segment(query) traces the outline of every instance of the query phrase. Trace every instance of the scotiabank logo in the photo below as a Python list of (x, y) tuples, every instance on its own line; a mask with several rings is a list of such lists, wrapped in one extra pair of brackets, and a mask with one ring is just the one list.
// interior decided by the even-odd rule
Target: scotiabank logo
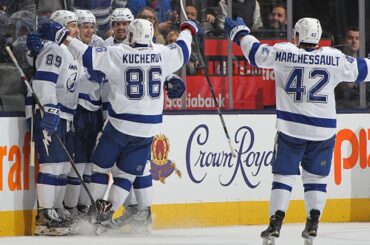
[[(370, 156), (367, 150), (367, 143), (370, 139), (370, 129), (361, 129), (356, 133), (349, 129), (342, 129), (337, 133), (335, 149), (334, 150), (334, 172), (335, 184), (340, 185), (342, 181), (342, 171), (348, 170), (354, 168), (358, 162), (361, 169), (370, 168)], [(349, 144), (352, 149), (350, 151), (346, 150), (347, 154), (342, 150), (344, 144), (348, 145)]]
[[(6, 146), (0, 145), (0, 191), (10, 190), (8, 191), (26, 190), (30, 190), (30, 167), (29, 163), (30, 149), (30, 133), (28, 132), (24, 134), (23, 142), (23, 146), (16, 145)], [(36, 177), (37, 167), (34, 169)], [(9, 169), (5, 168), (5, 166), (9, 166)]]

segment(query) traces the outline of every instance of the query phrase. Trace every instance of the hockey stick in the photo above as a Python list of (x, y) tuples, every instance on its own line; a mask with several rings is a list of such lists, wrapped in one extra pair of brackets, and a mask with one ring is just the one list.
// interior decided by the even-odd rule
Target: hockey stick
[[(204, 68), (204, 72), (207, 80), (208, 85), (210, 89), (217, 111), (223, 127), (225, 135), (227, 139), (229, 146), (231, 152), (233, 157), (237, 157), (236, 152), (229, 135), (227, 127), (223, 117), (223, 115), (220, 109), (218, 101), (217, 101), (213, 86), (210, 80), (208, 69), (204, 60), (204, 58), (199, 47), (199, 45), (197, 40), (194, 35), (193, 37), (193, 41), (199, 54), (199, 56), (201, 63)], [(184, 6), (183, 1), (184, 0), (180, 0), (180, 3), (181, 9), (186, 20), (188, 20)]]
[[(80, 173), (78, 171), (76, 167), (73, 159), (69, 153), (66, 147), (59, 136), (60, 135), (54, 134), (64, 151), (66, 155), (67, 156), (72, 168), (78, 177), (81, 182), (81, 183), (88, 195), (91, 202), (91, 207), (93, 208), (93, 212), (97, 210), (96, 205), (91, 193), (88, 188)], [(42, 113), (43, 111), (44, 113), (44, 108), (39, 99), (28, 80), (19, 64), (9, 46), (6, 46), (6, 50), (8, 53), (12, 61), (16, 67), (18, 71), (21, 76), (21, 78), (24, 82), (27, 87), (32, 94), (36, 103), (39, 107)]]

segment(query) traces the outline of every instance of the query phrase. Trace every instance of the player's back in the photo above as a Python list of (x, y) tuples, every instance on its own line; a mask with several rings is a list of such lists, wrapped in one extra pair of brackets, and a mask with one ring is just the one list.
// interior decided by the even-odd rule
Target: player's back
[(336, 115), (334, 89), (337, 84), (342, 81), (355, 81), (358, 75), (355, 59), (346, 56), (338, 50), (333, 48), (324, 48), (308, 51), (301, 49), (290, 43), (281, 43), (273, 46), (270, 52), (272, 52), (272, 62), (275, 74), (276, 88), (277, 129), (291, 136), (314, 140), (321, 140), (329, 138), (335, 133), (336, 125)]
[(109, 52), (109, 57), (110, 61), (106, 61), (107, 64), (115, 64), (103, 69), (109, 82), (111, 90), (109, 97), (110, 106), (108, 107), (109, 120), (116, 128), (122, 132), (136, 136), (149, 137), (158, 133), (159, 127), (162, 121), (163, 103), (164, 94), (163, 91), (163, 85), (165, 78), (173, 72), (179, 69), (183, 65), (183, 60), (171, 55), (171, 50), (169, 47), (154, 44), (149, 47), (139, 47), (133, 48), (126, 45), (123, 44), (110, 47)]

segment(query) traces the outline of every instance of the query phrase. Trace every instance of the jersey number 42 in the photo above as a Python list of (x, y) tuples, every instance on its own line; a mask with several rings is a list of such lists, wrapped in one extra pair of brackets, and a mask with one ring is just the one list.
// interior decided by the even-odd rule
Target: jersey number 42
[(306, 87), (303, 85), (304, 81), (304, 73), (305, 71), (303, 67), (294, 67), (287, 80), (287, 83), (285, 87), (285, 91), (289, 94), (293, 94), (295, 102), (302, 102), (305, 95), (307, 95), (307, 102), (318, 103), (327, 103), (328, 98), (327, 95), (320, 95), (319, 93), (329, 81), (329, 75), (328, 71), (324, 69), (320, 69), (316, 68), (309, 70), (309, 77), (310, 81), (313, 80), (318, 80), (306, 93)]

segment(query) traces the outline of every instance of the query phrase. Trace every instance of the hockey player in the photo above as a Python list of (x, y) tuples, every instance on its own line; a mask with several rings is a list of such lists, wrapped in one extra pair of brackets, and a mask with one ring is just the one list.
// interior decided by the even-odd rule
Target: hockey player
[[(68, 227), (70, 222), (68, 214), (63, 207), (63, 200), (65, 192), (67, 180), (67, 174), (70, 172), (71, 166), (60, 142), (55, 138), (57, 134), (72, 156), (74, 151), (73, 143), (72, 120), (77, 106), (78, 88), (78, 84), (80, 77), (81, 69), (79, 64), (72, 56), (65, 45), (58, 45), (58, 43), (48, 41), (43, 45), (39, 45), (38, 55), (36, 61), (36, 72), (34, 76), (32, 86), (39, 99), (44, 108), (43, 114), (38, 110), (36, 111), (35, 126), (35, 132), (34, 134), (40, 167), (36, 182), (38, 205), (35, 234), (38, 235), (64, 235), (70, 232)], [(50, 18), (68, 29), (71, 37), (77, 37), (79, 32), (77, 25), (77, 17), (73, 12), (61, 10), (53, 13)], [(32, 46), (28, 46), (32, 51)]]
[(334, 93), (335, 86), (341, 81), (352, 81), (361, 82), (370, 80), (370, 76), (368, 72), (370, 68), (370, 61), (366, 59), (347, 56), (340, 51), (330, 47), (317, 48), (322, 32), (320, 22), (313, 18), (302, 18), (294, 25), (294, 43), (279, 43), (272, 46), (261, 44), (254, 36), (249, 35), (250, 31), (241, 18), (234, 20), (227, 18), (225, 22), (225, 30), (232, 41), (239, 44), (245, 56), (253, 66), (264, 68), (274, 68), (276, 80), (276, 89), (277, 133), (274, 156), (272, 164), (273, 181), (270, 202), (270, 222), (268, 228), (260, 234), (266, 244), (274, 244), (274, 238), (279, 237), (282, 224), (290, 199), (291, 193), (296, 177), (300, 173), (299, 164), (302, 168), (302, 179), (304, 190), (304, 198), (307, 217), (305, 228), (302, 234), (306, 244), (312, 244), (313, 238), (317, 236), (318, 223), (326, 202), (327, 177), (330, 171), (333, 150), (335, 142), (336, 122), (336, 115)]
[[(150, 229), (152, 222), (151, 209), (153, 194), (153, 189), (152, 176), (150, 170), (150, 162), (148, 159), (145, 169), (146, 171), (141, 175), (135, 177), (131, 191), (124, 204), (125, 211), (123, 215), (115, 219), (114, 222), (118, 227), (129, 225), (129, 231), (136, 233), (150, 233)], [(185, 84), (183, 80), (179, 77), (175, 75), (171, 74), (165, 80), (164, 84), (164, 88), (167, 92), (167, 94), (170, 99), (181, 98), (181, 97), (185, 91)]]
[(110, 45), (122, 43), (126, 38), (127, 30), (132, 20), (134, 20), (134, 17), (131, 12), (130, 9), (126, 8), (116, 8), (112, 13), (110, 22), (113, 33), (111, 37), (107, 38), (104, 42), (104, 46), (110, 46)]
[[(91, 71), (85, 70), (80, 82), (80, 92), (78, 98), (78, 104), (73, 123), (75, 131), (75, 163), (77, 169), (87, 185), (90, 181), (92, 168), (91, 157), (95, 144), (97, 135), (103, 126), (103, 122), (101, 108), (101, 86), (97, 83), (93, 83), (88, 80), (104, 79), (105, 78), (95, 71)], [(66, 193), (64, 199), (65, 208), (73, 214), (73, 218), (77, 219), (87, 214), (90, 200), (84, 188), (81, 188), (81, 181), (78, 177), (75, 171), (72, 170), (68, 176)], [(78, 17), (78, 26), (80, 30), (80, 38), (83, 43), (95, 47), (99, 47), (103, 46), (103, 40), (95, 34), (95, 28), (96, 20), (94, 15), (89, 10), (76, 10), (75, 12)]]
[[(153, 26), (149, 21), (142, 19), (136, 19), (131, 22), (128, 33), (128, 41), (131, 46), (125, 45), (111, 46), (104, 48), (93, 48), (83, 44), (76, 39), (67, 37), (65, 42), (72, 54), (88, 69), (98, 70), (104, 73), (111, 86), (112, 91), (109, 97), (110, 105), (109, 109), (108, 122), (96, 147), (93, 156), (93, 173), (91, 179), (91, 191), (98, 209), (97, 223), (109, 227), (112, 223), (112, 216), (114, 212), (126, 199), (136, 176), (143, 175), (150, 151), (153, 136), (159, 132), (162, 121), (163, 103), (163, 93), (162, 88), (166, 77), (179, 69), (188, 62), (192, 39), (191, 35), (195, 35), (198, 30), (196, 24), (190, 21), (184, 22), (181, 26), (182, 31), (177, 41), (169, 46), (158, 45), (152, 43), (153, 33)], [(46, 39), (61, 41), (63, 28), (54, 23), (50, 23), (39, 30)], [(113, 180), (113, 185), (109, 191), (108, 200), (103, 200), (108, 182), (108, 174), (112, 170)], [(168, 85), (169, 90), (177, 87)]]

